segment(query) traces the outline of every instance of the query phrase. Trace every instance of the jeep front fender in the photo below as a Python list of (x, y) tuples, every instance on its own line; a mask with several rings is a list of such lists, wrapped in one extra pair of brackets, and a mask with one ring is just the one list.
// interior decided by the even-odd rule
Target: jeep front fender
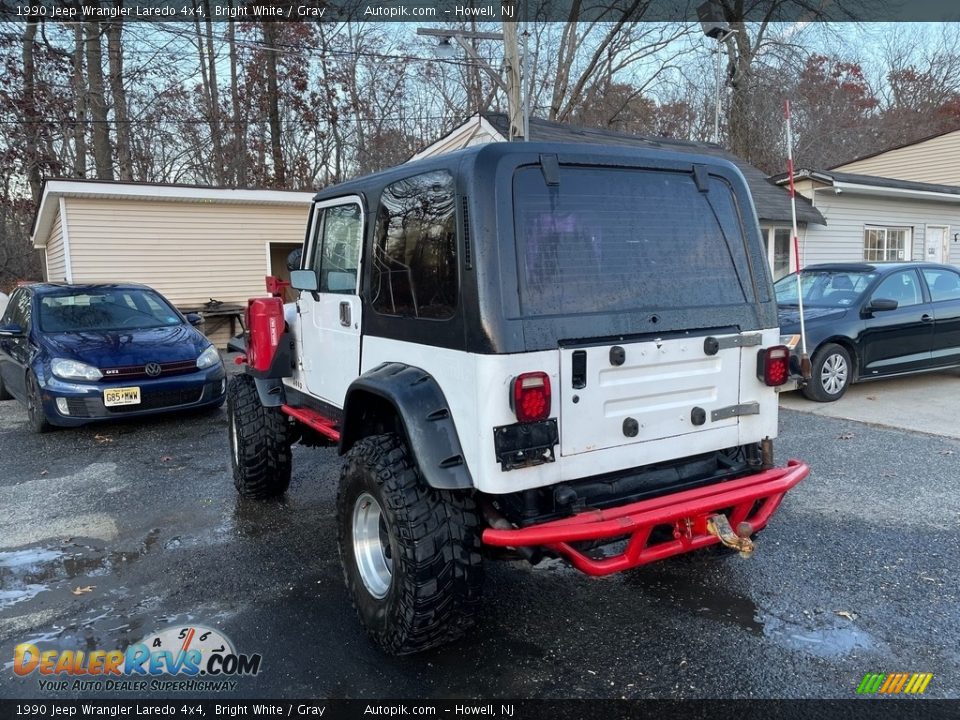
[(385, 363), (363, 374), (352, 383), (346, 393), (339, 451), (343, 455), (359, 440), (377, 432), (376, 423), (387, 419), (382, 417), (384, 406), (388, 406), (399, 422), (399, 427), (423, 477), (429, 486), (439, 489), (466, 489), (474, 487), (472, 477), (466, 464), (454, 421), (445, 397), (436, 380), (424, 370), (400, 363)]

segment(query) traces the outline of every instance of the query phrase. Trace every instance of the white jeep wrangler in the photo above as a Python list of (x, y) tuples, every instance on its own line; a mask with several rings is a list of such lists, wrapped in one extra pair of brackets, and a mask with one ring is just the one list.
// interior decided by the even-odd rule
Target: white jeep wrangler
[(291, 444), (336, 444), (344, 457), (337, 503), (339, 549), (346, 584), (364, 627), (386, 652), (415, 653), (456, 638), (470, 626), (481, 595), (483, 558), (561, 556), (589, 575), (607, 574), (719, 543), (747, 553), (785, 494), (808, 473), (803, 462), (774, 467), (772, 447), (778, 420), (777, 388), (790, 376), (789, 353), (780, 343), (775, 301), (751, 197), (740, 172), (730, 163), (696, 154), (569, 144), (502, 143), (419, 161), (323, 190), (314, 199), (300, 268), (290, 275), (300, 299), (285, 308), (279, 296), (252, 299), (247, 309), (246, 370), (231, 381), (228, 401), (234, 480), (240, 494), (261, 498), (282, 494), (291, 480)]

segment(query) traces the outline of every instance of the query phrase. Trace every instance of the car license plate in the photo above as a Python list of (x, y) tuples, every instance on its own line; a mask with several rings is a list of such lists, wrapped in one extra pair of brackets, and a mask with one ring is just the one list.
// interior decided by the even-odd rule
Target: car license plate
[(141, 400), (139, 387), (125, 387), (104, 390), (103, 396), (104, 405), (108, 407), (116, 406), (140, 404)]

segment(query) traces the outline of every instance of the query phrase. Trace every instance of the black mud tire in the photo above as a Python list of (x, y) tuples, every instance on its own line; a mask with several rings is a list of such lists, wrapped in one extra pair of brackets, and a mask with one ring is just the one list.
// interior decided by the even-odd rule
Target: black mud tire
[[(387, 654), (402, 655), (420, 652), (457, 640), (473, 626), (481, 600), (483, 577), (479, 515), (471, 493), (435, 490), (422, 481), (404, 443), (393, 433), (362, 438), (349, 452), (342, 469), (337, 504), (338, 546), (346, 586), (361, 623), (375, 643)], [(374, 498), (382, 511), (381, 546), (393, 563), (384, 595), (378, 598), (366, 585), (359, 567), (354, 541), (354, 511), (365, 496)]]
[(11, 400), (13, 397), (8, 391), (3, 384), (2, 377), (0, 377), (0, 401)]
[(245, 497), (264, 499), (282, 495), (289, 487), (291, 476), (291, 460), (289, 420), (280, 408), (264, 407), (261, 403), (253, 378), (245, 374), (233, 376), (228, 384), (227, 401), (228, 428), (234, 483), (239, 494)]
[(827, 343), (816, 350), (812, 358), (811, 379), (802, 390), (803, 395), (808, 399), (818, 402), (831, 402), (841, 399), (853, 381), (853, 366), (850, 354), (843, 346), (833, 343)]
[(28, 424), (31, 430), (35, 433), (46, 433), (52, 429), (52, 425), (50, 424), (44, 411), (41, 399), (41, 391), (37, 380), (32, 372), (28, 372), (26, 380), (26, 391)]

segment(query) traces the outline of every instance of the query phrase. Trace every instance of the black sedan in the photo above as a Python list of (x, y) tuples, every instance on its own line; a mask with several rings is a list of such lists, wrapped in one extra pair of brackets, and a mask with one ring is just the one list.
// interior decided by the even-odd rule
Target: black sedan
[(225, 369), (218, 353), (209, 340), (193, 327), (201, 318), (183, 315), (157, 292), (143, 285), (127, 284), (66, 285), (36, 284), (16, 288), (0, 321), (0, 401), (13, 396), (27, 407), (31, 428), (40, 433), (52, 426), (75, 426), (97, 421), (201, 407), (218, 407), (225, 399)]
[[(960, 271), (955, 267), (923, 262), (855, 263), (813, 265), (803, 269), (800, 276), (808, 351), (812, 364), (812, 378), (802, 391), (810, 399), (826, 403), (839, 399), (853, 382), (960, 366)], [(792, 274), (775, 282), (781, 332), (785, 343), (796, 353), (800, 352), (800, 322), (797, 275)]]

